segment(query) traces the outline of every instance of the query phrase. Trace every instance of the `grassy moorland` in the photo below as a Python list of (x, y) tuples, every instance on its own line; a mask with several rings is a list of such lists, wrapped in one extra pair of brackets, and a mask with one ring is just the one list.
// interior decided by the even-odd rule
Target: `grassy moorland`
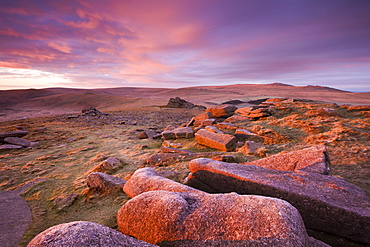
[[(164, 140), (138, 139), (139, 133), (150, 128), (160, 133), (168, 124), (177, 127), (204, 111), (193, 109), (180, 109), (151, 106), (143, 106), (124, 110), (110, 111), (108, 116), (70, 118), (67, 114), (2, 122), (0, 132), (23, 128), (29, 132), (25, 139), (40, 142), (39, 149), (0, 150), (0, 190), (12, 190), (33, 181), (32, 185), (20, 195), (28, 201), (32, 211), (33, 221), (19, 245), (24, 246), (36, 235), (51, 226), (62, 223), (79, 220), (93, 221), (116, 229), (116, 212), (129, 199), (121, 190), (112, 193), (94, 192), (89, 191), (85, 183), (88, 172), (109, 157), (116, 157), (121, 161), (122, 167), (111, 175), (126, 179), (137, 169), (144, 166), (146, 158), (157, 151)], [(255, 156), (248, 156), (235, 152), (231, 154), (243, 162), (257, 159), (266, 156), (300, 149), (314, 145), (323, 144), (327, 146), (332, 165), (333, 175), (344, 179), (363, 188), (370, 197), (370, 118), (368, 110), (352, 110), (345, 106), (319, 101), (304, 101), (274, 103), (271, 116), (254, 121), (238, 121), (233, 123), (238, 127), (247, 129), (265, 138), (265, 148)], [(180, 162), (154, 168), (162, 175), (181, 183), (188, 173), (187, 162)], [(179, 139), (172, 141), (182, 145), (182, 148), (199, 152), (211, 150), (197, 144), (194, 139)], [(58, 199), (66, 198), (73, 193), (77, 194), (77, 199), (70, 205), (61, 205), (57, 203)]]

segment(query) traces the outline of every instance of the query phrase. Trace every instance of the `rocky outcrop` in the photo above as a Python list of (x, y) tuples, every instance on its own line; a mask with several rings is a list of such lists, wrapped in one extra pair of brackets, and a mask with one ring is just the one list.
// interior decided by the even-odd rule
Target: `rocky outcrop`
[(142, 168), (137, 170), (126, 183), (123, 188), (123, 191), (130, 197), (134, 197), (145, 192), (159, 190), (163, 190), (175, 192), (187, 192), (204, 194), (205, 192), (200, 191), (191, 187), (184, 185), (158, 175), (158, 173), (153, 169), (148, 167), (146, 168)]
[(72, 246), (85, 247), (98, 246), (121, 247), (128, 246), (149, 247), (154, 245), (141, 241), (123, 234), (122, 233), (105, 226), (93, 222), (79, 221), (65, 223), (51, 227), (37, 235), (26, 247), (49, 247)]
[(85, 182), (90, 189), (95, 189), (104, 191), (108, 191), (114, 189), (122, 189), (126, 182), (126, 180), (104, 173), (100, 172), (93, 172), (95, 173), (90, 173), (87, 177)]
[(196, 108), (205, 109), (205, 107), (204, 106), (196, 105), (192, 103), (180, 98), (181, 97), (178, 97), (174, 98), (170, 98), (169, 102), (167, 103), (166, 107), (175, 108)]
[(235, 193), (225, 194), (215, 194), (165, 191), (161, 190), (145, 192), (135, 197), (124, 204), (118, 212), (117, 219), (119, 230), (123, 233), (144, 241), (162, 246), (294, 246), (327, 246), (320, 242), (308, 237), (301, 217), (296, 209), (285, 201), (279, 199), (249, 195), (239, 195)]
[(225, 163), (202, 158), (191, 161), (189, 165), (190, 174), (187, 181), (188, 185), (208, 192), (219, 193), (236, 192), (242, 194), (253, 194), (274, 197), (286, 200), (299, 210), (307, 228), (319, 231), (325, 232), (357, 242), (366, 244), (370, 244), (370, 237), (367, 232), (370, 232), (370, 200), (362, 189), (341, 179), (335, 177), (313, 173), (284, 171), (272, 170), (251, 165), (245, 165)]
[(217, 149), (221, 151), (233, 151), (235, 150), (237, 141), (235, 137), (231, 135), (227, 134), (221, 134), (208, 131), (204, 129), (200, 129), (195, 135), (196, 140), (198, 144), (200, 144), (204, 145), (208, 147)]
[(92, 107), (88, 107), (83, 109), (81, 114), (79, 115), (82, 116), (97, 116), (108, 115), (107, 113), (103, 113), (96, 109), (97, 108)]
[(331, 173), (330, 168), (330, 162), (328, 153), (325, 146), (321, 145), (319, 146), (315, 146), (301, 150), (284, 153), (271, 156), (258, 160), (250, 162), (244, 163), (242, 164), (249, 165), (253, 165), (270, 169), (286, 171), (303, 170), (301, 171), (313, 172), (327, 175)]
[(232, 105), (216, 105), (218, 106), (211, 107), (206, 109), (206, 112), (210, 112), (211, 113), (213, 117), (220, 118), (226, 118), (232, 116), (237, 109), (238, 109), (236, 106)]

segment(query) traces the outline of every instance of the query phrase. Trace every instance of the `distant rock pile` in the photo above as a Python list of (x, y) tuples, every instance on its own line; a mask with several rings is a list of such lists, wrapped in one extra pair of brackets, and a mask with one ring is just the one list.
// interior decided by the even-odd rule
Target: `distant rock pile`
[(180, 98), (181, 97), (176, 97), (174, 98), (170, 98), (169, 102), (167, 103), (166, 107), (175, 108), (196, 108), (205, 109), (205, 107), (200, 105), (196, 105), (192, 103)]
[(81, 114), (79, 115), (82, 116), (97, 116), (108, 115), (107, 113), (103, 113), (96, 109), (97, 108), (92, 107), (88, 107), (84, 109), (83, 109)]

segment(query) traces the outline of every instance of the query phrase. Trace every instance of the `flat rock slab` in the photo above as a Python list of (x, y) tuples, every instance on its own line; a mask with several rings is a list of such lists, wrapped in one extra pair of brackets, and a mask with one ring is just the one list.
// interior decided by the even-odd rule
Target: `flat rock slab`
[(22, 237), (32, 220), (31, 215), (31, 211), (26, 201), (16, 193), (12, 191), (0, 191), (0, 246), (5, 247), (12, 247), (17, 246)]
[(28, 131), (24, 131), (20, 130), (18, 131), (14, 131), (4, 132), (0, 133), (0, 143), (3, 142), (6, 137), (22, 137), (28, 134)]
[(211, 132), (204, 129), (200, 129), (195, 135), (196, 141), (200, 144), (208, 147), (217, 149), (221, 151), (227, 152), (228, 151), (234, 151), (237, 143), (237, 139), (233, 136), (228, 134), (223, 134)]
[(2, 144), (4, 145), (0, 145), (0, 150), (8, 150), (15, 149), (19, 149), (23, 148), (23, 146), (8, 144)]
[(227, 104), (222, 104), (224, 105), (220, 105), (212, 107), (206, 109), (206, 112), (210, 112), (214, 117), (228, 117), (232, 116), (237, 109), (238, 109), (236, 106)]
[(244, 163), (242, 164), (249, 165), (253, 165), (270, 169), (286, 171), (302, 170), (305, 171), (318, 173), (327, 175), (331, 173), (330, 168), (330, 162), (328, 153), (325, 146), (321, 145), (319, 146), (315, 146), (296, 151), (280, 154), (273, 155), (262, 159), (250, 162)]
[(228, 163), (216, 161), (209, 159), (202, 158), (194, 160), (189, 163), (190, 174), (186, 183), (195, 188), (209, 192), (219, 193), (234, 192), (242, 194), (251, 194), (269, 196), (279, 198), (289, 202), (298, 209), (302, 216), (307, 228), (325, 232), (338, 236), (350, 239), (355, 242), (370, 244), (370, 201), (365, 192), (360, 188), (341, 179), (335, 177), (313, 173), (284, 171), (272, 170), (260, 167), (249, 165), (242, 165), (234, 163)]

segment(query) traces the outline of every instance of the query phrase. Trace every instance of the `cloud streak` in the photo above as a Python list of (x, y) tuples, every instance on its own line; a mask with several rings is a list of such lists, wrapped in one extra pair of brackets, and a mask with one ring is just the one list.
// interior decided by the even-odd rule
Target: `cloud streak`
[[(111, 0), (103, 1), (92, 0), (64, 1), (39, 0), (35, 1), (15, 0), (3, 0), (0, 4), (0, 68), (31, 69), (63, 76), (69, 80), (59, 80), (56, 84), (62, 86), (85, 87), (139, 86), (154, 87), (173, 87), (241, 83), (265, 83), (277, 81), (297, 85), (317, 84), (357, 91), (370, 91), (370, 17), (368, 13), (370, 2), (366, 0), (293, 1), (289, 0), (274, 1), (270, 0), (229, 0), (197, 0), (177, 1), (165, 0), (115, 1)], [(6, 89), (6, 85), (0, 81), (0, 89)]]

